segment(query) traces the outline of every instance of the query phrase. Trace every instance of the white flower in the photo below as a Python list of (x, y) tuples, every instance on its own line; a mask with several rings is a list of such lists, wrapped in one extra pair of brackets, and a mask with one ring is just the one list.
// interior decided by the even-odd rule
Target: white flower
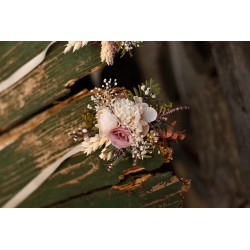
[(140, 115), (140, 111), (138, 107), (134, 102), (127, 99), (117, 99), (112, 105), (113, 111), (116, 117), (118, 118), (121, 125), (130, 129), (136, 129), (138, 126), (139, 121), (141, 117)]
[(86, 45), (87, 45), (88, 41), (69, 41), (65, 48), (64, 53), (65, 53), (69, 52), (73, 47), (73, 53), (76, 49), (77, 50)]
[(144, 102), (142, 102), (142, 98), (137, 96), (134, 96), (134, 100), (138, 107), (139, 107), (141, 114), (141, 119), (144, 121), (149, 123), (154, 121), (157, 117), (157, 111), (153, 108), (148, 106), (148, 104)]
[(122, 40), (121, 45), (126, 51), (131, 53), (131, 51), (132, 51), (134, 47), (139, 47), (141, 42), (137, 41), (123, 41)]
[(147, 103), (142, 102), (142, 98), (137, 96), (134, 96), (134, 100), (140, 111), (141, 118), (140, 119), (140, 125), (139, 127), (142, 131), (143, 135), (145, 135), (148, 133), (149, 129), (149, 124), (147, 123), (153, 122), (157, 117), (157, 112), (154, 108), (150, 107), (149, 107)]
[(112, 113), (109, 108), (104, 108), (99, 111), (98, 110), (97, 116), (98, 120), (99, 134), (101, 135), (105, 135), (109, 134), (109, 132), (113, 129), (117, 127), (118, 123), (117, 117), (113, 114)]

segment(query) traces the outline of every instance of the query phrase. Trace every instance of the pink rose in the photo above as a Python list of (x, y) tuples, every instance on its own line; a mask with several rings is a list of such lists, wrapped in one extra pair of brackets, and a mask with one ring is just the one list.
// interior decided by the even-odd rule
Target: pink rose
[(130, 146), (131, 145), (129, 140), (130, 132), (128, 129), (119, 127), (120, 128), (116, 128), (110, 131), (109, 136), (110, 142), (111, 140), (112, 145), (119, 149), (124, 148), (126, 148)]

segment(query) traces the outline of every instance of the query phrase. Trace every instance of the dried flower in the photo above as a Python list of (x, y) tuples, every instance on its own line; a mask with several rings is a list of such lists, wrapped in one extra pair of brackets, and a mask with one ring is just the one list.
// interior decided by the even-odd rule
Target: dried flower
[(103, 41), (102, 43), (101, 41), (101, 60), (102, 62), (106, 62), (109, 65), (113, 65), (114, 61), (114, 58), (118, 48), (116, 42)]
[[(102, 41), (101, 44), (101, 50), (100, 57), (102, 62), (106, 62), (109, 65), (113, 65), (115, 56), (119, 51), (122, 51), (122, 57), (127, 51), (132, 57), (132, 51), (134, 47), (139, 47), (141, 43), (142, 42), (125, 41), (127, 42), (113, 41)], [(73, 52), (88, 44), (88, 42), (86, 41), (69, 41), (65, 48), (64, 53), (66, 53), (72, 50), (73, 48)]]
[(85, 141), (82, 142), (82, 144), (83, 152), (87, 154), (88, 155), (95, 151), (104, 145), (107, 140), (107, 137), (103, 136), (104, 137), (101, 137), (97, 135), (97, 136), (92, 137), (87, 139), (85, 137)]
[(69, 41), (68, 44), (67, 44), (65, 49), (64, 52), (65, 53), (69, 52), (72, 48), (73, 50), (73, 52), (88, 44), (88, 42), (86, 41)]
[(111, 140), (112, 145), (119, 149), (124, 148), (126, 148), (130, 146), (131, 144), (129, 139), (131, 135), (129, 129), (120, 127), (118, 128), (116, 128), (110, 131), (109, 136), (110, 142)]
[[(95, 127), (90, 127), (86, 130), (79, 128), (79, 133), (84, 134), (84, 140), (82, 143), (83, 150), (87, 155), (101, 148), (100, 158), (108, 161), (112, 161), (112, 167), (118, 163), (123, 157), (129, 154), (133, 159), (133, 164), (137, 164), (137, 160), (152, 157), (153, 151), (162, 152), (166, 162), (172, 160), (172, 153), (171, 142), (178, 139), (183, 140), (185, 136), (184, 132), (179, 132), (175, 129), (176, 121), (169, 123), (167, 121), (171, 112), (183, 109), (183, 108), (172, 109), (172, 105), (160, 104), (155, 98), (157, 90), (157, 86), (151, 81), (144, 84), (135, 89), (135, 96), (123, 88), (116, 88), (117, 83), (116, 80), (112, 83), (112, 79), (106, 80), (105, 78), (102, 88), (96, 88), (92, 93), (91, 102), (88, 106), (92, 115), (85, 115), (85, 123), (96, 121)], [(75, 133), (72, 138), (76, 138)]]

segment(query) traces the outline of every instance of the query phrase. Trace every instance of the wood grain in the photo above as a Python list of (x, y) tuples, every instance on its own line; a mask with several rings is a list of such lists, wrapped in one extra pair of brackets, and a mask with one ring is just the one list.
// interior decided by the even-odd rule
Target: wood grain
[[(29, 123), (31, 127), (28, 130), (27, 125), (21, 125), (17, 130), (21, 133), (17, 136), (15, 131), (13, 132), (14, 136), (9, 135), (12, 140), (1, 150), (0, 159), (0, 205), (2, 205), (44, 168), (61, 156), (71, 147), (75, 144), (67, 135), (66, 132), (73, 128), (80, 126), (82, 121), (81, 114), (85, 109), (89, 98), (88, 93), (83, 92), (66, 100), (59, 104), (45, 111), (41, 114), (35, 117)], [(103, 161), (98, 158), (98, 152), (95, 155), (86, 157), (84, 154), (79, 154), (65, 161), (59, 169), (32, 195), (23, 203), (19, 206), (24, 207), (45, 207), (60, 203), (73, 197), (84, 195), (99, 189), (111, 188), (114, 185), (126, 182), (127, 176), (138, 173), (135, 169), (128, 170), (132, 165), (132, 161), (128, 159), (124, 160), (110, 172), (107, 169), (109, 164)], [(153, 160), (149, 159), (140, 164), (144, 167), (139, 170), (149, 172), (160, 167), (163, 163), (163, 159), (161, 155), (157, 155)], [(6, 137), (0, 137), (0, 142), (6, 142)], [(177, 201), (178, 206), (182, 203), (176, 197)], [(140, 187), (143, 182), (136, 186), (136, 189)], [(181, 181), (178, 185), (184, 185)], [(113, 206), (110, 200), (109, 206)], [(72, 201), (72, 205), (77, 203)], [(71, 206), (67, 201), (67, 206)], [(90, 202), (86, 206), (91, 206)], [(22, 131), (22, 126), (25, 127)], [(154, 182), (155, 185), (159, 182)]]
[[(181, 207), (183, 202), (183, 198), (184, 191), (185, 193), (191, 184), (188, 182), (184, 182), (176, 177), (172, 176), (170, 172), (160, 174), (156, 174), (152, 175), (144, 182), (137, 188), (130, 191), (126, 190), (120, 191), (112, 187), (108, 187), (98, 191), (89, 193), (85, 195), (81, 195), (68, 200), (59, 204), (52, 205), (55, 207), (93, 207), (91, 208), (105, 207), (110, 208), (108, 207), (117, 208), (128, 207), (139, 208), (137, 207), (146, 208), (150, 208), (154, 207), (163, 208), (168, 208)], [(137, 181), (141, 178), (143, 178), (143, 174), (138, 176), (130, 177), (127, 179), (127, 183), (131, 183)]]
[(44, 50), (49, 43), (50, 42), (2, 42), (1, 40), (0, 45), (0, 82), (9, 76), (13, 73), (20, 67), (33, 58), (38, 54)]
[(100, 45), (89, 45), (74, 53), (63, 54), (64, 47), (66, 43), (62, 42), (58, 42), (53, 44), (48, 52), (44, 62), (10, 88), (0, 94), (0, 133), (10, 128), (31, 116), (33, 114), (51, 104), (59, 98), (64, 96), (70, 92), (69, 86), (70, 86), (78, 79), (89, 74), (104, 65), (100, 60)]

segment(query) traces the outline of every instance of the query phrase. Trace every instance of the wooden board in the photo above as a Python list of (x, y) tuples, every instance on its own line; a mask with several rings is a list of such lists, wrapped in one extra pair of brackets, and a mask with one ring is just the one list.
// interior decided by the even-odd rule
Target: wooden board
[[(47, 110), (32, 119), (26, 124), (14, 129), (6, 136), (0, 137), (0, 144), (5, 144), (5, 147), (1, 150), (0, 159), (0, 205), (2, 205), (31, 180), (36, 175), (44, 168), (61, 156), (71, 147), (76, 144), (68, 137), (66, 132), (81, 125), (82, 120), (81, 113), (85, 110), (89, 97), (87, 91), (83, 92), (66, 100), (59, 104)], [(97, 154), (87, 157), (81, 153), (69, 159), (32, 195), (20, 206), (23, 207), (44, 207), (57, 205), (73, 197), (86, 194), (97, 190), (97, 196), (100, 188), (110, 187), (117, 184), (122, 181), (124, 173), (132, 166), (131, 160), (125, 160), (110, 172), (107, 170), (108, 164), (98, 158)], [(161, 155), (156, 156), (153, 161), (149, 160), (143, 162), (144, 171), (149, 172), (160, 167), (164, 161)], [(153, 185), (158, 185), (163, 180), (157, 178), (149, 186), (145, 186), (145, 190), (150, 190)], [(175, 182), (180, 189), (184, 185), (187, 190), (189, 185), (185, 185), (175, 178)], [(127, 200), (127, 194), (120, 194), (119, 199), (123, 199)], [(81, 206), (81, 204), (74, 200), (72, 206), (77, 206)], [(160, 198), (164, 200), (169, 198), (164, 191), (164, 195)], [(179, 207), (183, 201), (180, 199), (176, 203)], [(72, 203), (67, 202), (62, 206), (71, 206)], [(184, 192), (179, 189), (178, 197)], [(84, 206), (92, 206), (88, 201)], [(112, 200), (110, 200), (109, 206), (113, 206)], [(92, 205), (95, 206), (102, 206), (101, 203)], [(142, 190), (135, 195), (142, 195)], [(117, 198), (117, 192), (112, 190)], [(131, 174), (138, 171), (132, 171), (128, 173)], [(170, 178), (167, 182), (171, 182)]]
[[(44, 61), (40, 65), (10, 88), (0, 94), (0, 133), (10, 128), (31, 116), (33, 114), (51, 104), (59, 98), (64, 96), (70, 92), (69, 87), (78, 79), (91, 73), (104, 65), (100, 60), (100, 45), (89, 45), (73, 53), (62, 54), (65, 47), (66, 42), (57, 42), (51, 46)], [(19, 46), (19, 51), (23, 45), (23, 50), (27, 51), (35, 46), (30, 48), (24, 43)], [(18, 57), (18, 61), (22, 61), (22, 63), (32, 56), (28, 57), (23, 61), (22, 57)], [(13, 71), (11, 65), (11, 70), (4, 70), (9, 73)], [(20, 62), (15, 64), (20, 66)], [(2, 52), (5, 47), (3, 46)], [(31, 55), (33, 56), (35, 52)]]
[[(126, 184), (105, 188), (96, 192), (92, 192), (85, 195), (78, 196), (61, 203), (55, 205), (52, 207), (114, 207), (112, 208), (123, 207), (150, 208), (154, 207), (165, 208), (171, 208), (180, 207), (183, 205), (184, 193), (189, 187), (190, 183), (186, 181), (181, 180), (176, 177), (172, 176), (170, 172), (162, 174), (154, 174), (156, 175), (147, 174), (128, 178), (128, 179)], [(132, 186), (136, 181), (139, 182), (143, 178), (147, 181), (140, 183), (142, 184), (132, 190), (128, 189), (127, 188)]]
[(2, 42), (1, 40), (0, 45), (0, 82), (5, 79), (13, 73), (20, 67), (33, 58), (38, 54), (44, 50), (49, 43), (50, 42)]

